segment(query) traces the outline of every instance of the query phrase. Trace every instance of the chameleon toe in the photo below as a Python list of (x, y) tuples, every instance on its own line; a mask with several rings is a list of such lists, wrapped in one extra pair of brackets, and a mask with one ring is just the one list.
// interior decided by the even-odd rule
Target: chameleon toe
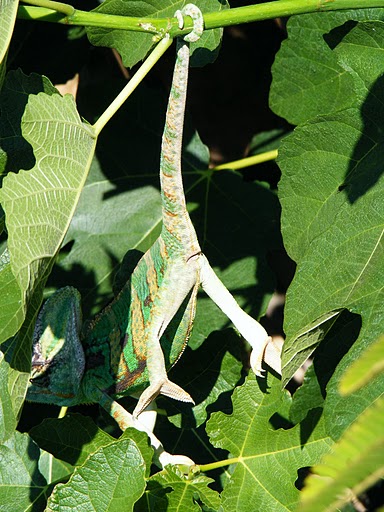
[(161, 394), (170, 398), (180, 401), (195, 404), (191, 396), (179, 386), (166, 378), (151, 385), (143, 391), (135, 408), (133, 412), (133, 415), (136, 419), (158, 395)]
[(179, 401), (195, 404), (195, 403), (191, 396), (184, 390), (181, 387), (167, 379), (162, 385), (160, 393), (167, 397), (172, 398)]

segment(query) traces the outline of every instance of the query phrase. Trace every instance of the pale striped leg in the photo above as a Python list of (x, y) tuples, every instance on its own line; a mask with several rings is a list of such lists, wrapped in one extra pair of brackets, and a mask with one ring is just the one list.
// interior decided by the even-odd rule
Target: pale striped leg
[[(201, 265), (200, 270), (201, 284), (204, 290), (207, 294), (232, 322), (240, 333), (248, 342), (252, 348), (250, 360), (251, 367), (254, 373), (259, 376), (263, 376), (262, 362), (264, 358), (266, 348), (271, 339), (262, 325), (243, 311), (234, 298), (215, 273), (205, 256), (201, 254)], [(267, 363), (278, 372), (279, 366), (279, 356), (278, 352), (267, 351), (270, 359)]]

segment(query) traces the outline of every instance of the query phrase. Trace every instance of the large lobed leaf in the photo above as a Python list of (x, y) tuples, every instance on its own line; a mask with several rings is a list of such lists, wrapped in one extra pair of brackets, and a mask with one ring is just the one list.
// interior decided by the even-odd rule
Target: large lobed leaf
[(169, 466), (151, 477), (148, 482), (147, 491), (135, 509), (135, 511), (145, 512), (154, 510), (172, 512), (184, 511), (197, 512), (201, 511), (203, 506), (203, 510), (210, 510), (215, 511), (219, 509), (220, 502), (220, 498), (218, 493), (208, 487), (208, 484), (213, 482), (213, 480), (204, 475), (192, 475), (187, 479), (176, 466)]
[[(362, 315), (363, 327), (360, 336), (361, 343), (368, 343), (380, 334), (378, 319), (383, 316), (383, 245), (382, 240), (384, 211), (381, 199), (384, 185), (381, 164), (383, 158), (381, 121), (384, 111), (384, 98), (381, 85), (382, 61), (384, 35), (382, 22), (357, 23), (336, 45), (333, 52), (344, 72), (348, 73), (360, 92), (361, 101), (353, 107), (316, 118), (297, 128), (293, 134), (285, 139), (281, 147), (279, 163), (283, 173), (279, 188), (282, 210), (282, 229), (288, 253), (298, 262), (298, 269), (288, 293), (285, 314), (285, 329), (287, 337), (283, 358), (284, 383), (288, 380), (321, 340), (320, 329), (326, 332), (337, 313), (345, 308)], [(356, 88), (351, 88), (350, 96), (356, 101)]]
[[(298, 263), (297, 272), (288, 292), (285, 313), (285, 329), (287, 336), (283, 357), (283, 375), (285, 384), (323, 338), (324, 342), (316, 353), (313, 366), (308, 370), (302, 386), (295, 394), (290, 414), (291, 420), (300, 421), (315, 407), (323, 409), (322, 421), (327, 435), (336, 442), (333, 454), (324, 457), (324, 464), (313, 470), (324, 478), (310, 478), (303, 499), (303, 510), (332, 510), (351, 498), (344, 494), (339, 502), (340, 492), (350, 486), (357, 494), (373, 483), (382, 470), (382, 417), (381, 406), (384, 383), (383, 375), (347, 396), (340, 393), (340, 383), (346, 371), (382, 333), (384, 269), (383, 232), (384, 224), (383, 191), (383, 148), (382, 122), (384, 110), (383, 80), (384, 24), (380, 21), (349, 22), (338, 27), (340, 23), (350, 20), (383, 19), (383, 10), (367, 10), (359, 12), (345, 12), (323, 17), (312, 15), (290, 20), (290, 39), (276, 60), (274, 71), (276, 80), (271, 98), (272, 105), (292, 122), (301, 123), (283, 142), (278, 156), (282, 174), (279, 191), (282, 207), (282, 231), (288, 253)], [(303, 44), (305, 35), (311, 26), (316, 36), (308, 47)], [(278, 98), (276, 93), (282, 85), (281, 80), (286, 80), (284, 93)], [(299, 80), (300, 73), (306, 73), (307, 80)], [(292, 108), (301, 97), (296, 111)]]
[[(23, 136), (21, 123), (28, 99), (28, 95), (37, 95), (40, 91), (50, 95), (58, 93), (47, 78), (34, 74), (27, 77), (22, 72), (8, 72), (0, 96), (0, 109), (2, 114), (0, 124), (0, 171), (3, 178), (9, 171), (17, 172), (20, 168), (29, 169), (34, 166), (35, 160), (31, 146)], [(24, 320), (26, 312), (24, 297), (25, 293), (11, 268), (9, 251), (5, 249), (1, 256), (0, 265), (0, 285), (2, 292), (0, 296), (0, 342), (4, 341), (17, 332)]]
[[(9, 171), (3, 181), (0, 196), (1, 205), (5, 212), (8, 232), (8, 246), (11, 270), (22, 297), (22, 305), (29, 304), (28, 316), (18, 336), (13, 354), (14, 365), (27, 372), (30, 364), (30, 334), (35, 315), (41, 303), (42, 289), (58, 252), (76, 207), (93, 156), (96, 140), (91, 128), (82, 121), (78, 113), (72, 96), (61, 97), (47, 80), (35, 75), (28, 77), (19, 72), (9, 78), (17, 86), (16, 95), (10, 86), (5, 90), (5, 94), (11, 95), (15, 105), (8, 116), (4, 117), (2, 133), (12, 133), (13, 143), (6, 139), (4, 147), (7, 154), (15, 158), (14, 147), (25, 147), (28, 153), (19, 155), (19, 161), (13, 163), (15, 167), (4, 170), (17, 170), (16, 165), (22, 166), (31, 164), (31, 158), (26, 156), (32, 150), (36, 162), (30, 170), (19, 170), (18, 174)], [(3, 334), (5, 338), (11, 333), (7, 330)], [(21, 130), (17, 124), (20, 120), (22, 115)], [(15, 133), (11, 131), (13, 126), (17, 126)]]
[[(353, 73), (340, 62), (333, 49), (354, 25), (354, 21), (384, 20), (384, 10), (372, 8), (333, 12), (326, 15), (322, 14), (310, 14), (291, 17), (287, 24), (288, 38), (282, 44), (272, 69), (273, 73), (273, 80), (270, 92), (270, 105), (276, 113), (296, 125), (313, 118), (317, 115), (330, 113), (354, 106), (356, 102), (356, 96), (361, 95), (360, 83), (354, 80)], [(363, 48), (359, 45), (355, 50), (357, 55), (362, 55)]]
[(132, 511), (134, 504), (143, 493), (145, 489), (145, 478), (146, 466), (145, 461), (137, 445), (133, 440), (122, 438), (98, 449), (90, 455), (81, 467), (76, 468), (67, 484), (58, 484), (49, 498), (46, 510), (50, 512), (58, 511), (79, 510), (99, 512), (120, 512), (121, 510)]
[(22, 512), (32, 509), (37, 512), (44, 510), (46, 499), (51, 489), (50, 485), (54, 480), (65, 478), (70, 472), (70, 468), (64, 463), (55, 459), (49, 454), (40, 449), (27, 434), (22, 434), (16, 431), (13, 435), (0, 445), (1, 470), (0, 475), (0, 512), (7, 512), (11, 510), (15, 512)]
[(318, 412), (314, 411), (300, 424), (286, 430), (280, 429), (274, 430), (273, 425), (286, 418), (291, 402), (288, 393), (282, 393), (279, 381), (268, 373), (267, 386), (263, 392), (255, 377), (249, 377), (243, 386), (237, 388), (233, 395), (233, 412), (230, 416), (220, 412), (214, 414), (206, 427), (213, 445), (229, 450), (231, 458), (229, 462), (237, 464), (222, 494), (222, 510), (227, 511), (246, 511), (253, 510), (256, 503), (259, 510), (294, 510), (300, 495), (295, 485), (298, 469), (315, 464), (324, 453), (328, 452), (331, 441), (325, 432), (323, 420), (319, 418)]
[(20, 170), (18, 174), (10, 173), (4, 178), (0, 198), (7, 217), (8, 239), (12, 270), (24, 292), (28, 292), (34, 287), (36, 277), (44, 274), (47, 266), (60, 247), (78, 201), (92, 159), (96, 141), (91, 127), (82, 122), (78, 113), (72, 96), (48, 95), (43, 92), (30, 97), (22, 121), (23, 137), (33, 146), (36, 165), (29, 171)]

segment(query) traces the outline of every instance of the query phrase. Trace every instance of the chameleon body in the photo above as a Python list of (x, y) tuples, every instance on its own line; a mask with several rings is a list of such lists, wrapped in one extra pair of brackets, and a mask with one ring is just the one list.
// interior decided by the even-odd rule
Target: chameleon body
[[(219, 280), (201, 251), (195, 231), (186, 208), (181, 171), (181, 149), (189, 62), (189, 41), (200, 35), (192, 33), (185, 40), (178, 43), (177, 56), (162, 142), (160, 169), (163, 226), (159, 237), (138, 263), (129, 280), (112, 303), (84, 328), (81, 327), (80, 296), (75, 289), (68, 287), (57, 291), (45, 304), (38, 317), (33, 339), (32, 375), (27, 396), (29, 400), (67, 406), (83, 403), (98, 402), (115, 417), (122, 429), (133, 425), (145, 431), (134, 421), (151, 403), (159, 393), (182, 401), (193, 402), (189, 394), (168, 379), (167, 371), (180, 357), (188, 341), (195, 313), (197, 291), (200, 285), (232, 321), (240, 332), (252, 345), (251, 365), (256, 374), (260, 374), (263, 355), (269, 339), (265, 330), (239, 307), (229, 292)], [(132, 418), (114, 399), (126, 395), (137, 395), (139, 399)], [(202, 32), (202, 15), (194, 6), (188, 5), (182, 13), (193, 18), (198, 32)], [(156, 447), (156, 438), (152, 435), (151, 442)], [(182, 29), (182, 17), (176, 13)]]

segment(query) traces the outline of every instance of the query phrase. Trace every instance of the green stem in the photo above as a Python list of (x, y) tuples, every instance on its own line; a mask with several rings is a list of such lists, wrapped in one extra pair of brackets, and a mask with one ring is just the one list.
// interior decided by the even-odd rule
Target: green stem
[(112, 117), (141, 82), (147, 74), (169, 47), (172, 43), (172, 39), (168, 37), (164, 37), (158, 44), (124, 88), (103, 113), (93, 126), (94, 134), (98, 135), (108, 121)]
[(59, 412), (58, 418), (61, 419), (65, 417), (67, 413), (68, 407), (64, 406), (62, 406)]
[(234, 464), (239, 462), (239, 458), (232, 458), (228, 459), (222, 460), (207, 464), (199, 465), (200, 471), (205, 472), (210, 471), (218, 468), (227, 466), (231, 464)]
[(273, 150), (245, 158), (239, 160), (218, 165), (210, 170), (216, 171), (228, 169), (237, 170), (252, 166), (258, 164), (268, 161), (277, 159), (278, 154), (278, 150)]
[(56, 12), (64, 14), (67, 16), (71, 16), (77, 11), (73, 6), (60, 2), (49, 0), (23, 0), (23, 2), (36, 6), (45, 8), (56, 11)]
[[(365, 8), (384, 7), (384, 0), (278, 0), (259, 4), (225, 10), (218, 12), (204, 13), (204, 25), (206, 30), (256, 21), (306, 13)], [(88, 12), (77, 10), (71, 15), (65, 17), (53, 7), (49, 9), (45, 7), (19, 6), (18, 17), (24, 19), (36, 19), (60, 23), (68, 25), (95, 26), (125, 30), (152, 33), (162, 36), (168, 32), (172, 38), (189, 33), (193, 24), (190, 18), (186, 17), (184, 29), (180, 30), (176, 18), (154, 18), (144, 17), (140, 18), (106, 14), (98, 12)], [(57, 4), (48, 0), (31, 0), (41, 6), (43, 1), (47, 4)]]

